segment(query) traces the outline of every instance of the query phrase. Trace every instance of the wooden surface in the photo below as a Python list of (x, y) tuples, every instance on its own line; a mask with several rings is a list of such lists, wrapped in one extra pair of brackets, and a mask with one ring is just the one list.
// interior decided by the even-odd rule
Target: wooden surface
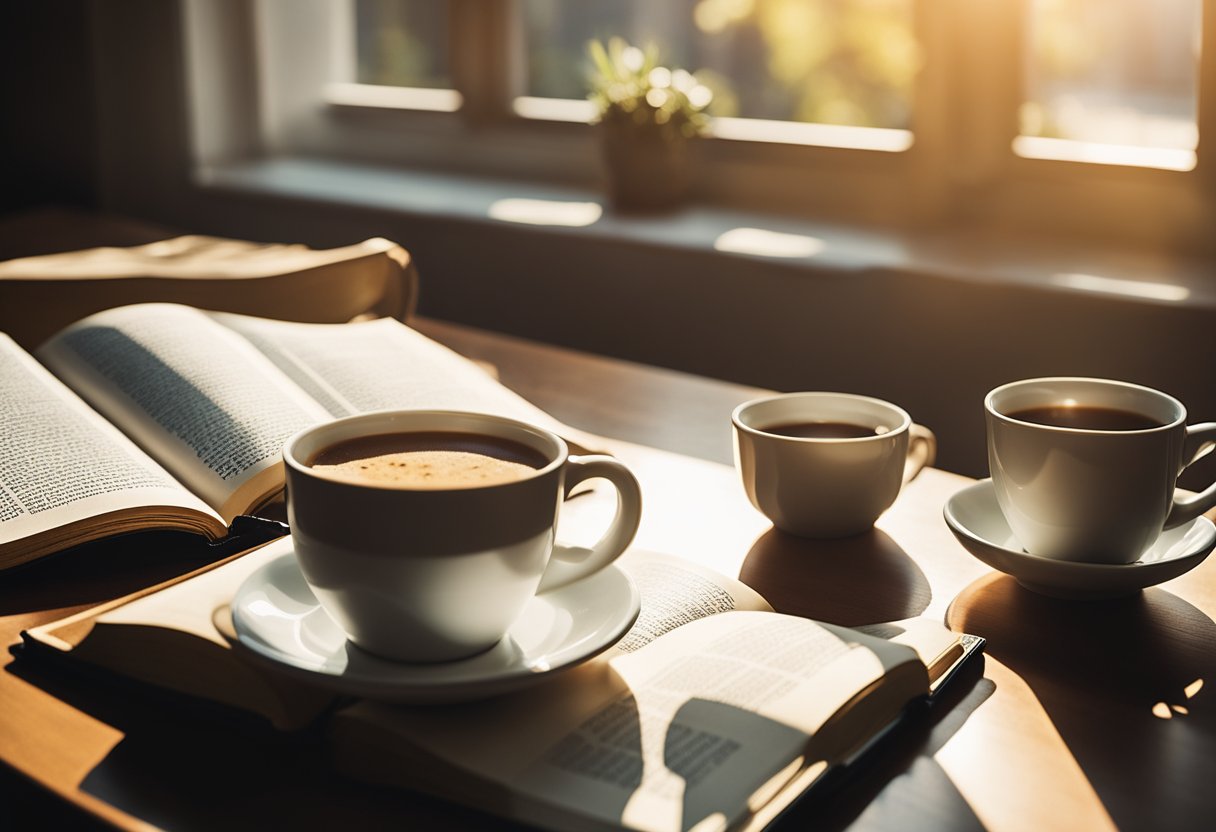
[[(925, 614), (988, 638), (988, 658), (939, 711), (883, 743), (880, 756), (830, 801), (800, 805), (787, 828), (1055, 830), (1207, 828), (1216, 812), (1216, 713), (1209, 704), (1216, 692), (1216, 562), (1208, 562), (1173, 582), (1121, 601), (1077, 603), (1038, 598), (972, 558), (956, 543), (940, 517), (944, 501), (969, 480), (930, 468), (914, 481), (871, 533), (839, 542), (804, 541), (778, 533), (748, 505), (729, 462), (729, 411), (758, 391), (543, 347), (425, 320), (418, 328), (466, 354), (498, 365), (501, 379), (568, 424), (612, 438), (607, 445), (634, 469), (643, 485), (645, 507), (638, 545), (703, 561), (750, 583), (780, 610), (856, 626)], [(0, 756), (15, 771), (0, 781), (0, 829), (15, 811), (67, 812), (66, 802), (41, 800), (24, 776), (96, 815), (125, 827), (210, 828), (499, 828), (501, 824), (478, 814), (409, 795), (342, 782), (327, 774), (316, 737), (287, 741), (246, 726), (232, 726), (146, 691), (65, 676), (5, 655), (0, 678)], [(162, 542), (137, 549), (128, 545), (42, 564), (0, 578), (0, 637), (15, 645), (19, 631), (192, 566), (204, 555)], [(602, 509), (594, 499), (572, 501), (567, 509), (578, 514)]]
[(726, 464), (732, 464), (731, 412), (736, 405), (772, 392), (673, 371), (548, 346), (435, 320), (417, 319), (411, 324), (423, 333), (470, 358), (493, 366), (500, 381), (536, 403), (561, 422), (597, 434)]

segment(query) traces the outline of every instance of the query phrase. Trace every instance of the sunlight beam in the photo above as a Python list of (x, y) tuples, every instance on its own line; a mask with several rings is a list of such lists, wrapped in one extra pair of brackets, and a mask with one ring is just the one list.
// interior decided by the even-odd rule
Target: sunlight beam
[(821, 239), (809, 236), (772, 231), (758, 228), (738, 227), (722, 233), (714, 243), (714, 248), (718, 251), (778, 258), (807, 258), (816, 256), (825, 249), (826, 243)]
[(1081, 273), (1060, 273), (1052, 276), (1052, 282), (1063, 287), (1104, 294), (1135, 297), (1172, 302), (1181, 302), (1190, 297), (1190, 290), (1185, 287), (1171, 284), (1113, 278)]
[(494, 202), (488, 210), (488, 215), (491, 219), (519, 224), (567, 227), (584, 227), (592, 225), (600, 219), (603, 209), (598, 203), (518, 198), (504, 198)]

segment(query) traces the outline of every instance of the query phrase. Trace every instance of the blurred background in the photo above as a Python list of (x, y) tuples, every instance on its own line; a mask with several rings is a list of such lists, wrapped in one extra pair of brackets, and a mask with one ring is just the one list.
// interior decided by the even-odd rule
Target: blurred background
[[(939, 466), (974, 476), (985, 475), (981, 396), (998, 383), (1035, 375), (1104, 375), (1159, 387), (1187, 402), (1195, 421), (1216, 418), (1216, 278), (1213, 273), (1216, 190), (1203, 136), (1216, 128), (1216, 63), (1203, 49), (1214, 26), (1202, 0), (588, 0), (126, 0), (7, 4), (0, 16), (0, 222), (51, 206), (117, 214), (188, 231), (330, 247), (381, 234), (411, 249), (422, 274), (419, 313), (566, 346), (764, 387), (854, 391), (899, 402), (940, 435)], [(615, 38), (655, 52), (665, 73), (641, 80), (670, 94), (683, 77), (712, 94), (703, 133), (661, 164), (687, 171), (675, 197), (654, 205), (627, 201), (607, 165), (587, 42)], [(37, 253), (37, 243), (0, 232), (0, 257)], [(646, 151), (636, 142), (623, 153), (640, 161)]]

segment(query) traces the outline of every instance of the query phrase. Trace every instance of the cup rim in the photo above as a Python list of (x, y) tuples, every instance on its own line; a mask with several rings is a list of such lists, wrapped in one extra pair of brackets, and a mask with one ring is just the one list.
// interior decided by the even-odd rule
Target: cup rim
[[(1029, 427), (1045, 431), (1077, 435), (1101, 435), (1105, 436), (1144, 435), (1176, 429), (1187, 421), (1187, 411), (1181, 401), (1165, 392), (1143, 385), (1106, 378), (1077, 376), (1050, 376), (1017, 380), (1000, 385), (989, 391), (984, 398), (985, 410), (989, 415), (1005, 424)], [(1133, 430), (1112, 430), (1046, 425), (1013, 418), (997, 409), (993, 399), (1010, 389), (1026, 385), (1039, 384), (1058, 384), (1063, 383), (1080, 383), (1106, 386), (1134, 391), (1164, 400), (1176, 410), (1176, 416), (1170, 421), (1158, 426)]]
[[(507, 488), (535, 480), (563, 466), (570, 454), (567, 443), (558, 435), (542, 427), (515, 419), (482, 412), (423, 408), (417, 409), (406, 408), (374, 411), (333, 419), (303, 428), (285, 440), (281, 454), (284, 464), (299, 474), (337, 486), (384, 491), (417, 493), (470, 492)], [(327, 430), (340, 430), (342, 426), (360, 422), (383, 423), (387, 432), (411, 432), (407, 426), (394, 430), (389, 427), (393, 419), (430, 418), (447, 420), (505, 424), (517, 434), (529, 435), (553, 444), (555, 451), (553, 458), (544, 466), (525, 476), (505, 482), (447, 488), (423, 488), (367, 482), (358, 482), (321, 473), (301, 460), (296, 453), (297, 446), (317, 432)], [(454, 433), (473, 433), (474, 431), (446, 428), (429, 428)], [(491, 434), (507, 440), (512, 437), (499, 434)]]
[[(752, 436), (806, 444), (817, 444), (864, 443), (888, 439), (910, 429), (913, 420), (906, 410), (888, 401), (875, 397), (856, 394), (825, 391), (806, 391), (773, 394), (752, 399), (737, 406), (732, 412), (731, 421), (736, 429)], [(880, 406), (889, 410), (899, 417), (900, 424), (884, 433), (850, 438), (816, 437), (796, 437), (779, 434), (750, 426), (742, 421), (742, 415), (745, 411), (770, 402), (791, 399), (821, 399), (846, 400)]]

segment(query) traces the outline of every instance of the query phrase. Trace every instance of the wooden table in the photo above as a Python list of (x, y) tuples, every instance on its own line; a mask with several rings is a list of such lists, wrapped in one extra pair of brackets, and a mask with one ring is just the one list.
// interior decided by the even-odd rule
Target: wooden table
[[(940, 519), (943, 503), (969, 480), (930, 468), (911, 484), (873, 532), (837, 543), (806, 541), (779, 534), (748, 504), (730, 466), (730, 409), (761, 391), (574, 353), (426, 320), (419, 329), (471, 357), (494, 363), (502, 380), (560, 419), (599, 436), (638, 473), (647, 503), (638, 545), (695, 559), (744, 579), (781, 610), (855, 626), (924, 614), (989, 639), (987, 660), (934, 717), (895, 738), (876, 762), (828, 802), (799, 807), (788, 826), (871, 830), (1203, 829), (1216, 814), (1216, 667), (1216, 561), (1132, 598), (1110, 602), (1068, 603), (1035, 596), (966, 554)], [(497, 828), (500, 824), (481, 815), (412, 795), (343, 782), (326, 773), (315, 747), (191, 714), (147, 690), (66, 677), (6, 655), (0, 678), (0, 756), (11, 770), (0, 776), (0, 829), (21, 812), (38, 811), (42, 827), (100, 819), (123, 827), (212, 828)], [(28, 627), (122, 594), (198, 564), (201, 555), (163, 545), (63, 558), (0, 577), (0, 636), (11, 646)]]

